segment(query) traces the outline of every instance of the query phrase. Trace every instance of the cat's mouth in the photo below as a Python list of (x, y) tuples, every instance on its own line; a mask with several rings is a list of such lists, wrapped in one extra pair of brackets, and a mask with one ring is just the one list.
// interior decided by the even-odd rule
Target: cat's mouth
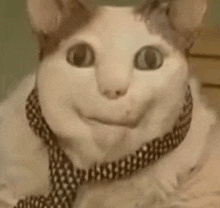
[(106, 102), (102, 101), (98, 102), (95, 100), (89, 100), (86, 102), (83, 101), (73, 105), (72, 107), (78, 116), (80, 120), (84, 122), (87, 125), (93, 126), (98, 125), (115, 126), (122, 127), (133, 128), (137, 127), (146, 115), (148, 111), (150, 101), (141, 102), (133, 97), (127, 97), (118, 101)]
[(94, 123), (98, 123), (108, 125), (117, 126), (128, 127), (133, 128), (137, 126), (139, 122), (138, 121), (134, 121), (122, 120), (122, 119), (118, 121), (117, 120), (103, 119), (93, 117), (89, 118), (85, 118), (87, 117), (84, 118), (87, 120), (86, 122)]
[(109, 117), (104, 115), (100, 115), (92, 116), (83, 114), (82, 112), (78, 110), (78, 114), (81, 120), (90, 125), (101, 124), (105, 125), (118, 126), (131, 128), (135, 128), (139, 123), (142, 117), (137, 115), (136, 113), (129, 111), (127, 111), (125, 115), (121, 116), (119, 115), (116, 117)]

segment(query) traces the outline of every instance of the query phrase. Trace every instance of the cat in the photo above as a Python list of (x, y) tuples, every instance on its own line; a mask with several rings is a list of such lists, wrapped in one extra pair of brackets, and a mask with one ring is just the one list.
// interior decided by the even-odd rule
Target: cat
[(26, 77), (17, 87), (0, 105), (0, 208), (14, 207), (18, 200), (30, 195), (45, 195), (49, 193), (50, 187), (48, 165), (49, 167), (47, 148), (39, 137), (30, 129), (25, 112), (25, 104), (28, 96), (34, 87), (38, 89), (40, 103), (44, 117), (53, 131), (59, 138), (59, 144), (76, 167), (87, 169), (95, 163), (100, 164), (107, 161), (114, 161), (134, 152), (145, 142), (150, 142), (153, 138), (163, 135), (172, 128), (181, 111), (187, 87), (190, 86), (193, 100), (192, 120), (189, 131), (180, 145), (175, 149), (131, 177), (121, 180), (115, 180), (109, 183), (103, 182), (86, 184), (79, 188), (77, 196), (72, 208), (147, 208), (220, 208), (220, 127), (217, 112), (209, 105), (200, 91), (200, 83), (191, 72), (185, 52), (192, 44), (196, 37), (206, 12), (207, 4), (206, 0), (145, 0), (138, 5), (121, 7), (113, 6), (99, 6), (91, 3), (78, 0), (27, 0), (27, 7), (33, 31), (38, 38), (40, 51), (39, 56), (40, 62), (35, 72)]

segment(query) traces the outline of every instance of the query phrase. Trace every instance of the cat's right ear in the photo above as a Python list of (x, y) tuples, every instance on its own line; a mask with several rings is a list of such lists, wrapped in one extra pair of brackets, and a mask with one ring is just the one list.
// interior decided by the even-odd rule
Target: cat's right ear
[(171, 0), (170, 3), (170, 21), (174, 27), (176, 29), (180, 31), (180, 32), (184, 32), (189, 33), (187, 32), (192, 32), (201, 26), (205, 15), (207, 10), (208, 2), (207, 0)]
[(92, 4), (85, 3), (85, 0), (26, 0), (27, 2), (27, 8), (32, 26), (35, 32), (42, 32), (45, 34), (52, 32), (53, 32), (58, 29), (63, 20), (72, 14), (77, 13), (74, 18), (80, 19), (82, 16), (89, 15), (89, 14), (93, 8)]

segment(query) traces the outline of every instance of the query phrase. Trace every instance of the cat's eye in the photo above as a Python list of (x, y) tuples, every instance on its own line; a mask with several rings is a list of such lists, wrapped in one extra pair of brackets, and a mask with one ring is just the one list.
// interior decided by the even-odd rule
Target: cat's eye
[(157, 69), (161, 67), (163, 63), (163, 54), (156, 48), (152, 46), (146, 46), (142, 48), (137, 52), (137, 53), (135, 57), (134, 63), (136, 68), (142, 70), (152, 70)]
[(94, 64), (95, 60), (95, 57), (94, 52), (91, 46), (85, 43), (80, 43), (82, 44), (78, 44), (70, 48), (67, 53), (67, 61), (72, 65), (78, 67), (90, 67)]

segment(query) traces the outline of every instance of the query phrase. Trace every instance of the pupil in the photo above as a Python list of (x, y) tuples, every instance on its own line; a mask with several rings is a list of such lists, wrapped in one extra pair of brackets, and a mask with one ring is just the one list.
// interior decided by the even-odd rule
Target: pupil
[(155, 68), (155, 66), (157, 59), (156, 61), (156, 56), (154, 52), (155, 51), (149, 50), (147, 50), (145, 54), (145, 60), (149, 68)]
[(74, 55), (74, 63), (79, 66), (80, 65), (85, 61), (86, 55), (87, 46), (85, 45), (82, 45), (78, 46), (78, 47)]

